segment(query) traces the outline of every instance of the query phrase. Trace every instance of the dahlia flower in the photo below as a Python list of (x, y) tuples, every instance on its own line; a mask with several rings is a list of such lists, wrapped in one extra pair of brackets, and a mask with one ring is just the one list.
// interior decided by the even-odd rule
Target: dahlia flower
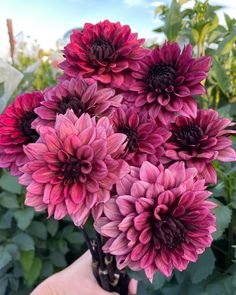
[(132, 33), (129, 25), (122, 26), (119, 22), (113, 23), (108, 20), (94, 24), (86, 23), (82, 31), (74, 30), (69, 44), (65, 47), (64, 52), (65, 60), (59, 66), (64, 72), (67, 78), (77, 77), (79, 75), (85, 77), (90, 77), (106, 85), (108, 84), (116, 88), (124, 88), (126, 83), (129, 88), (129, 76), (127, 73), (131, 70), (139, 70), (139, 66), (136, 61), (143, 58), (148, 50), (141, 47), (145, 40), (143, 39), (137, 39), (137, 33)]
[(38, 124), (43, 125), (47, 125), (54, 126), (57, 114), (65, 114), (68, 109), (72, 109), (77, 117), (84, 113), (88, 113), (91, 117), (95, 115), (98, 117), (108, 115), (112, 112), (115, 107), (119, 107), (122, 100), (122, 95), (115, 95), (115, 90), (110, 88), (97, 89), (97, 81), (87, 81), (82, 78), (78, 77), (79, 78), (64, 81), (55, 86), (56, 87), (48, 88), (44, 93), (44, 101), (40, 104), (43, 106), (37, 107), (35, 111), (38, 115), (40, 117), (33, 122), (33, 126), (36, 127)]
[(137, 166), (141, 166), (142, 163), (147, 160), (155, 165), (159, 162), (159, 158), (164, 155), (164, 144), (171, 134), (167, 129), (157, 125), (154, 119), (149, 119), (147, 112), (139, 112), (134, 108), (125, 108), (125, 106), (122, 108), (118, 108), (114, 113), (112, 117), (112, 121), (116, 132), (122, 133), (127, 136), (127, 145), (123, 157), (130, 165)]
[(211, 57), (202, 57), (194, 59), (192, 56), (192, 45), (187, 45), (182, 51), (177, 43), (173, 43), (165, 42), (162, 48), (156, 47), (146, 58), (139, 62), (140, 68), (137, 72), (132, 72), (132, 75), (135, 80), (129, 89), (137, 92), (136, 98), (133, 94), (130, 97), (134, 100), (137, 107), (146, 107), (150, 115), (155, 118), (158, 116), (165, 125), (174, 117), (176, 112), (186, 116), (196, 116), (197, 105), (195, 101), (191, 96), (198, 94), (202, 94), (206, 91), (200, 82), (205, 79), (210, 68), (211, 61)]
[(43, 95), (39, 92), (33, 92), (29, 93), (26, 93), (18, 96), (14, 102), (6, 108), (4, 112), (0, 116), (0, 168), (9, 168), (12, 175), (15, 176), (21, 175), (19, 168), (25, 164), (27, 160), (27, 158), (23, 150), (23, 145), (30, 143), (36, 142), (39, 136), (35, 130), (31, 128), (31, 123), (37, 116), (34, 112), (35, 108), (40, 105), (40, 103), (43, 99)]
[(38, 212), (47, 208), (49, 216), (54, 215), (54, 219), (61, 219), (67, 214), (71, 216), (75, 224), (79, 226), (83, 225), (86, 221), (91, 211), (94, 214), (99, 215), (97, 211), (100, 210), (99, 204), (102, 204), (108, 200), (110, 196), (110, 191), (113, 185), (118, 180), (126, 175), (129, 170), (129, 167), (124, 160), (115, 159), (124, 150), (126, 137), (125, 134), (113, 133), (107, 117), (99, 119), (97, 123), (94, 116), (92, 119), (88, 114), (82, 114), (78, 119), (72, 110), (68, 110), (65, 115), (58, 115), (55, 124), (55, 129), (48, 126), (39, 126), (38, 131), (40, 135), (40, 141), (26, 146), (24, 150), (29, 159), (22, 169), (23, 174), (20, 178), (20, 183), (27, 186), (27, 190), (25, 204), (34, 207)]
[(216, 205), (206, 199), (211, 193), (205, 190), (204, 180), (196, 180), (195, 176), (198, 171), (194, 168), (187, 168), (186, 170), (183, 162), (177, 162), (166, 169), (161, 165), (157, 167), (148, 162), (144, 162), (140, 169), (135, 171), (132, 177), (133, 183), (124, 181), (122, 186), (117, 188), (118, 196), (113, 197), (104, 205), (104, 215), (98, 219), (95, 224), (97, 231), (106, 237), (107, 241), (103, 247), (104, 253), (110, 253), (116, 256), (118, 269), (122, 269), (128, 267), (135, 271), (144, 270), (149, 280), (152, 281), (155, 272), (158, 271), (169, 277), (171, 275), (174, 268), (182, 271), (186, 269), (189, 261), (195, 262), (198, 258), (198, 255), (204, 252), (205, 248), (210, 246), (212, 241), (212, 234), (215, 230), (215, 216), (211, 213), (211, 209)]
[(235, 131), (228, 128), (234, 125), (228, 118), (220, 118), (217, 112), (212, 109), (206, 110), (200, 109), (202, 110), (198, 110), (196, 118), (176, 117), (175, 122), (169, 125), (170, 126), (169, 130), (173, 134), (166, 144), (166, 151), (165, 156), (169, 159), (166, 161), (177, 161), (182, 160), (186, 162), (187, 167), (195, 167), (198, 171), (198, 177), (204, 178), (207, 183), (217, 183), (217, 177), (216, 172), (212, 165), (212, 160), (218, 160), (224, 162), (236, 161), (236, 154), (232, 147), (232, 142), (228, 137), (236, 133)]

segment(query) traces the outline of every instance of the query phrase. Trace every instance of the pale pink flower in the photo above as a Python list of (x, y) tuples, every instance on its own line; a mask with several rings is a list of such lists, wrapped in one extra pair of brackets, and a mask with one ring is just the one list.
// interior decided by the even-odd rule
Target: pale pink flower
[(71, 216), (75, 224), (80, 226), (85, 223), (91, 212), (95, 215), (98, 216), (101, 209), (99, 205), (108, 201), (110, 197), (110, 191), (112, 187), (116, 182), (127, 174), (129, 167), (126, 162), (117, 158), (124, 150), (126, 137), (124, 134), (114, 133), (106, 117), (102, 118), (96, 123), (95, 117), (91, 118), (88, 114), (82, 114), (78, 119), (74, 114), (71, 110), (64, 115), (58, 115), (56, 120), (55, 129), (47, 126), (41, 126), (37, 128), (40, 135), (40, 141), (36, 143), (27, 145), (24, 150), (29, 159), (22, 169), (23, 174), (20, 178), (20, 183), (26, 186), (27, 191), (26, 195), (25, 204), (34, 207), (38, 212), (47, 208), (49, 216), (54, 215), (54, 219), (61, 219), (67, 214)]
[(216, 205), (206, 199), (211, 193), (205, 190), (205, 184), (204, 180), (196, 180), (197, 169), (193, 168), (185, 168), (184, 162), (177, 162), (166, 169), (161, 165), (157, 167), (148, 162), (144, 162), (140, 169), (136, 168), (132, 168), (131, 173), (121, 181), (117, 188), (118, 195), (113, 197), (105, 204), (103, 216), (98, 219), (95, 224), (97, 231), (106, 237), (106, 242), (103, 248), (105, 252), (116, 256), (118, 269), (122, 269), (128, 267), (135, 271), (144, 270), (151, 282), (155, 272), (158, 271), (169, 277), (174, 269), (182, 271), (187, 268), (189, 261), (196, 262), (199, 254), (203, 253), (206, 247), (210, 247), (212, 240), (212, 234), (215, 230), (215, 216), (211, 213), (211, 209)]

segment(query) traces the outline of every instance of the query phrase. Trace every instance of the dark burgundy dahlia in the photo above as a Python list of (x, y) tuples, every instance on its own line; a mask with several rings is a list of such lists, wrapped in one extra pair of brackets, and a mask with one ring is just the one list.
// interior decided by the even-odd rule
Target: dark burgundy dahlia
[(104, 206), (104, 215), (97, 220), (95, 224), (96, 229), (108, 239), (103, 248), (105, 252), (116, 256), (118, 269), (122, 269), (128, 266), (135, 271), (143, 269), (150, 281), (157, 270), (166, 276), (170, 276), (175, 268), (182, 271), (187, 268), (189, 261), (195, 262), (199, 254), (203, 253), (205, 249), (211, 245), (212, 239), (212, 234), (215, 230), (215, 217), (210, 210), (216, 205), (206, 199), (211, 194), (205, 190), (204, 180), (196, 180), (195, 176), (198, 170), (192, 168), (185, 168), (184, 163), (176, 163), (166, 169), (161, 165), (157, 167), (148, 162), (144, 162), (139, 170), (132, 171), (128, 181), (126, 181), (126, 177), (121, 181), (122, 185), (117, 186), (118, 195), (110, 199)]
[(108, 20), (94, 24), (86, 23), (82, 31), (74, 30), (71, 36), (71, 42), (65, 47), (64, 52), (65, 60), (58, 66), (64, 70), (65, 76), (69, 78), (76, 77), (79, 75), (85, 77), (91, 77), (106, 85), (109, 84), (116, 88), (124, 88), (126, 83), (128, 86), (129, 75), (126, 74), (130, 70), (140, 70), (136, 60), (142, 59), (145, 55), (147, 50), (140, 47), (144, 43), (144, 39), (137, 39), (137, 33), (132, 33), (129, 25), (122, 26), (119, 22), (113, 23)]
[(236, 131), (229, 129), (234, 124), (227, 118), (220, 118), (217, 112), (212, 109), (206, 110), (200, 109), (202, 110), (198, 110), (196, 118), (188, 118), (180, 116), (176, 118), (175, 122), (171, 124), (169, 131), (173, 132), (171, 137), (166, 144), (166, 151), (165, 156), (169, 159), (166, 161), (185, 161), (188, 168), (189, 167), (195, 167), (198, 171), (198, 176), (204, 178), (207, 183), (216, 183), (217, 179), (216, 172), (212, 165), (212, 160), (218, 160), (224, 162), (236, 161), (236, 153), (232, 147), (232, 142), (229, 138), (229, 136), (235, 134)]
[(72, 109), (78, 118), (84, 113), (88, 113), (91, 117), (95, 116), (98, 118), (110, 115), (115, 108), (120, 106), (123, 97), (121, 94), (117, 95), (115, 94), (115, 90), (111, 88), (98, 89), (97, 82), (91, 79), (89, 81), (79, 77), (63, 81), (55, 86), (47, 89), (44, 93), (44, 100), (41, 104), (35, 111), (39, 117), (33, 122), (33, 126), (41, 125), (54, 126), (57, 114), (65, 114), (67, 110)]
[(154, 119), (150, 119), (147, 112), (141, 112), (137, 111), (134, 107), (124, 107), (117, 109), (114, 113), (112, 117), (112, 121), (116, 132), (122, 133), (127, 136), (127, 145), (123, 157), (130, 165), (139, 167), (143, 162), (147, 160), (155, 165), (159, 163), (159, 158), (164, 155), (164, 144), (171, 134), (167, 129), (157, 125)]
[(155, 118), (158, 116), (163, 123), (167, 123), (172, 118), (173, 118), (176, 112), (183, 115), (192, 116), (196, 115), (197, 106), (195, 101), (191, 96), (193, 95), (202, 94), (206, 91), (200, 81), (205, 79), (210, 68), (211, 61), (211, 57), (202, 57), (194, 59), (192, 56), (192, 45), (187, 45), (182, 51), (177, 43), (172, 43), (166, 42), (162, 48), (157, 47), (143, 60), (139, 62), (141, 68), (137, 71), (132, 73), (132, 75), (135, 80), (130, 89), (137, 92), (137, 96), (132, 95), (131, 98), (135, 100), (135, 104), (137, 107), (141, 107), (145, 106), (148, 110), (150, 115)]
[(0, 167), (5, 168), (10, 168), (11, 175), (17, 176), (22, 174), (19, 170), (20, 167), (24, 165), (27, 161), (27, 157), (23, 150), (23, 146), (37, 141), (39, 137), (38, 133), (33, 129), (32, 130), (31, 125), (32, 121), (36, 119), (37, 115), (34, 113), (34, 109), (40, 105), (40, 103), (43, 99), (42, 93), (38, 92), (32, 92), (23, 94), (17, 97), (15, 101), (9, 106), (5, 110), (0, 116)]

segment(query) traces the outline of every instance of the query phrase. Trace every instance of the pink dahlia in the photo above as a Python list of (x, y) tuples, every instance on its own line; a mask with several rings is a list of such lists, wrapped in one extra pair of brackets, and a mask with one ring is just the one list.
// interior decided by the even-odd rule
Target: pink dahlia
[(65, 47), (64, 51), (65, 61), (62, 62), (59, 67), (63, 69), (66, 77), (76, 77), (79, 75), (85, 77), (91, 77), (105, 85), (109, 84), (116, 88), (124, 88), (124, 84), (129, 80), (127, 73), (131, 70), (140, 70), (137, 61), (145, 56), (147, 50), (140, 47), (144, 43), (144, 39), (137, 39), (137, 33), (132, 33), (129, 25), (122, 26), (119, 22), (113, 23), (108, 20), (94, 24), (86, 23), (82, 31), (74, 30), (71, 36), (71, 42)]
[(115, 90), (110, 88), (106, 88), (98, 90), (96, 81), (87, 81), (82, 78), (78, 77), (79, 78), (64, 81), (54, 87), (47, 89), (44, 94), (44, 100), (41, 104), (35, 111), (38, 114), (39, 118), (33, 123), (36, 128), (37, 124), (54, 126), (57, 114), (65, 114), (68, 109), (72, 109), (77, 117), (84, 113), (88, 113), (90, 116), (94, 116), (99, 117), (108, 115), (115, 109), (113, 108), (119, 107), (123, 98), (122, 95), (115, 95)]
[(122, 187), (118, 187), (118, 196), (112, 198), (104, 205), (104, 215), (97, 220), (95, 224), (96, 229), (108, 239), (103, 248), (105, 252), (116, 256), (117, 264), (118, 268), (130, 267), (133, 271), (144, 270), (151, 282), (156, 270), (170, 277), (174, 268), (182, 271), (186, 269), (189, 261), (195, 262), (198, 258), (198, 255), (204, 252), (205, 248), (210, 246), (212, 241), (212, 234), (215, 230), (215, 216), (211, 213), (211, 209), (216, 205), (206, 199), (211, 193), (205, 190), (204, 180), (196, 180), (195, 177), (197, 170), (193, 168), (189, 168), (185, 169), (183, 161), (171, 165), (167, 170), (161, 165), (157, 167), (148, 162), (144, 162), (137, 174), (132, 183), (124, 181)]
[(195, 100), (190, 96), (205, 93), (205, 88), (201, 85), (201, 81), (205, 79), (210, 68), (211, 61), (211, 57), (202, 57), (194, 59), (192, 56), (192, 45), (187, 45), (182, 51), (177, 43), (173, 43), (165, 42), (162, 48), (157, 47), (143, 60), (139, 62), (141, 68), (137, 71), (131, 73), (135, 81), (129, 89), (137, 92), (136, 99), (133, 94), (131, 99), (135, 99), (135, 105), (138, 107), (145, 107), (148, 109), (150, 116), (156, 118), (157, 116), (165, 123), (169, 122), (171, 118), (173, 118), (176, 112), (186, 116), (195, 116), (196, 114), (197, 106)]
[(171, 133), (162, 127), (157, 125), (154, 119), (150, 119), (147, 112), (140, 112), (133, 108), (124, 108), (118, 108), (114, 113), (112, 117), (112, 121), (116, 132), (122, 133), (127, 136), (127, 144), (123, 158), (131, 165), (136, 166), (140, 166), (146, 160), (156, 165), (159, 161), (159, 158), (164, 155), (164, 144), (171, 135)]
[(195, 167), (198, 171), (198, 176), (205, 179), (206, 183), (217, 183), (217, 177), (216, 172), (212, 165), (212, 160), (218, 160), (224, 162), (236, 161), (236, 154), (232, 147), (232, 142), (228, 137), (236, 133), (235, 131), (228, 128), (234, 125), (228, 118), (220, 118), (217, 112), (212, 109), (206, 110), (200, 109), (202, 110), (198, 110), (196, 118), (176, 117), (175, 122), (171, 124), (169, 129), (172, 133), (171, 138), (167, 141), (166, 146), (167, 151), (166, 151), (165, 156), (169, 159), (166, 161), (177, 161), (182, 160), (186, 162), (187, 167)]
[(97, 214), (98, 207), (110, 198), (110, 191), (113, 185), (129, 171), (129, 167), (124, 160), (116, 159), (119, 154), (123, 152), (125, 145), (126, 136), (123, 134), (113, 133), (109, 123), (108, 118), (102, 118), (96, 123), (95, 117), (91, 118), (88, 114), (82, 114), (80, 118), (76, 118), (73, 111), (69, 110), (65, 115), (58, 115), (56, 120), (55, 129), (48, 126), (37, 127), (41, 138), (39, 142), (27, 145), (24, 150), (30, 160), (22, 169), (23, 174), (20, 178), (20, 183), (27, 186), (27, 190), (25, 204), (34, 207), (38, 212), (47, 208), (49, 217), (54, 214), (55, 219), (62, 219), (67, 213), (71, 216), (75, 224), (79, 226), (85, 223), (91, 211)]
[(21, 175), (19, 168), (25, 164), (27, 160), (27, 158), (23, 150), (23, 145), (37, 141), (39, 135), (35, 130), (31, 128), (31, 123), (37, 116), (34, 112), (35, 108), (40, 105), (40, 103), (43, 99), (43, 95), (39, 92), (33, 92), (27, 93), (18, 96), (14, 102), (6, 108), (4, 112), (0, 116), (0, 168), (9, 168), (12, 175), (16, 176)]

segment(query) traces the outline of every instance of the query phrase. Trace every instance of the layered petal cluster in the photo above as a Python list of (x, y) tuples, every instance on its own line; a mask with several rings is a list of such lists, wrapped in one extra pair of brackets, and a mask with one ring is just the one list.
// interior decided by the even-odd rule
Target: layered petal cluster
[(212, 240), (212, 234), (215, 230), (215, 216), (211, 213), (211, 209), (216, 205), (206, 199), (211, 193), (205, 190), (204, 180), (196, 180), (195, 176), (198, 171), (194, 168), (185, 168), (183, 162), (178, 162), (165, 169), (161, 164), (157, 167), (148, 162), (144, 162), (140, 169), (136, 169), (130, 177), (133, 181), (128, 181), (124, 180), (123, 185), (117, 188), (118, 196), (112, 198), (105, 204), (104, 211), (104, 215), (97, 220), (95, 224), (96, 229), (108, 239), (102, 250), (116, 256), (118, 268), (121, 269), (128, 266), (134, 271), (143, 270), (151, 281), (155, 272), (158, 271), (169, 277), (175, 268), (181, 271), (186, 269), (189, 261), (195, 262), (199, 254), (203, 253), (206, 247), (210, 247)]
[(115, 95), (115, 90), (110, 88), (98, 89), (96, 81), (87, 81), (80, 77), (70, 80), (66, 80), (56, 85), (55, 87), (49, 88), (44, 92), (44, 101), (42, 102), (40, 107), (36, 108), (35, 112), (38, 114), (39, 118), (34, 121), (33, 125), (36, 127), (38, 124), (43, 125), (47, 125), (54, 126), (57, 114), (65, 114), (68, 109), (72, 109), (78, 118), (82, 113), (87, 113), (91, 116), (95, 116), (99, 118), (111, 114), (115, 107), (119, 107), (123, 99), (122, 95)]
[(82, 31), (74, 30), (69, 44), (65, 47), (64, 52), (65, 60), (58, 66), (64, 71), (66, 78), (76, 77), (79, 75), (85, 77), (91, 77), (105, 85), (110, 85), (115, 88), (122, 89), (129, 86), (129, 72), (133, 70), (139, 70), (139, 66), (136, 62), (145, 56), (147, 49), (140, 47), (144, 43), (144, 39), (138, 39), (137, 33), (131, 33), (131, 29), (128, 25), (122, 26), (119, 22), (113, 23), (108, 20), (94, 24), (86, 23)]
[(198, 171), (198, 176), (205, 179), (206, 183), (217, 183), (217, 177), (216, 172), (212, 165), (212, 160), (218, 160), (224, 162), (236, 161), (236, 153), (232, 147), (232, 142), (228, 136), (235, 134), (235, 130), (230, 129), (234, 124), (227, 118), (220, 118), (218, 112), (212, 109), (207, 110), (199, 109), (196, 118), (187, 118), (182, 116), (176, 117), (175, 122), (169, 125), (169, 129), (172, 133), (172, 135), (166, 144), (166, 151), (165, 156), (169, 159), (166, 161), (185, 161), (187, 167), (195, 167)]
[(18, 96), (13, 103), (6, 108), (4, 112), (0, 116), (0, 168), (9, 168), (12, 175), (15, 176), (21, 175), (19, 168), (25, 164), (27, 160), (27, 158), (23, 150), (23, 145), (27, 145), (29, 143), (36, 142), (39, 136), (37, 132), (31, 127), (32, 121), (38, 116), (34, 113), (34, 109), (40, 105), (40, 103), (43, 99), (43, 95), (39, 92), (33, 92), (29, 93), (26, 93)]
[(165, 128), (157, 125), (156, 121), (154, 119), (150, 119), (147, 112), (139, 112), (136, 108), (132, 107), (127, 107), (123, 106), (123, 107), (117, 109), (114, 113), (111, 120), (116, 132), (122, 133), (127, 136), (127, 144), (126, 148), (125, 153), (123, 157), (129, 165), (140, 167), (144, 161), (148, 161), (155, 165), (159, 163), (160, 157), (164, 155), (164, 144), (171, 135), (171, 133)]
[(128, 173), (129, 167), (125, 161), (116, 158), (124, 151), (126, 136), (123, 134), (113, 133), (107, 117), (102, 118), (96, 123), (95, 117), (91, 118), (88, 114), (82, 114), (78, 119), (72, 110), (68, 110), (65, 115), (58, 115), (55, 124), (55, 128), (44, 126), (37, 127), (40, 135), (40, 141), (26, 146), (24, 150), (29, 159), (22, 169), (23, 174), (20, 178), (20, 183), (27, 186), (27, 190), (25, 204), (34, 207), (38, 212), (47, 208), (49, 216), (54, 215), (54, 219), (62, 219), (67, 213), (71, 216), (75, 224), (79, 226), (83, 225), (92, 211), (94, 215), (98, 216), (99, 204), (105, 203), (110, 197), (110, 191), (113, 185)]
[(205, 79), (210, 68), (211, 61), (211, 57), (202, 57), (194, 59), (192, 56), (192, 45), (187, 45), (182, 51), (177, 43), (173, 43), (165, 42), (164, 47), (154, 49), (143, 61), (139, 62), (141, 68), (137, 71), (132, 73), (132, 75), (135, 80), (129, 89), (135, 91), (137, 95), (130, 95), (131, 99), (134, 100), (137, 107), (146, 107), (151, 117), (155, 118), (158, 116), (161, 121), (166, 124), (178, 113), (187, 116), (195, 116), (196, 114), (197, 106), (195, 100), (190, 96), (205, 93), (205, 88), (201, 85), (201, 81)]

